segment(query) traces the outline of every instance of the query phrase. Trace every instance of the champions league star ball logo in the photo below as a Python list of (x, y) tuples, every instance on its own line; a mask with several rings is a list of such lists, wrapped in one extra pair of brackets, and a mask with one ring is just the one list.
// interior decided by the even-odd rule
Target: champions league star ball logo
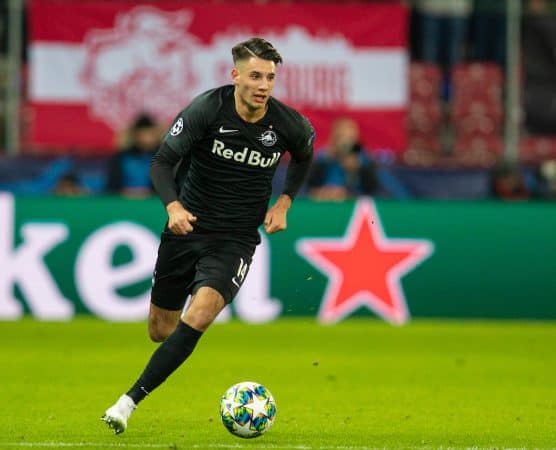
[(271, 130), (267, 130), (259, 137), (259, 141), (261, 141), (263, 145), (268, 147), (272, 146), (276, 143), (277, 139), (276, 133), (275, 132)]
[(176, 136), (180, 134), (183, 129), (183, 119), (180, 117), (175, 123), (172, 128), (170, 132), (170, 133), (172, 136)]

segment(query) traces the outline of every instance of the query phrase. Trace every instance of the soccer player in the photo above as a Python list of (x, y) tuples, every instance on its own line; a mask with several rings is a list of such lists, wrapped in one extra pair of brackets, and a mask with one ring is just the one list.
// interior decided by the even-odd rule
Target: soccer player
[[(258, 227), (263, 224), (266, 232), (270, 234), (286, 229), (287, 212), (309, 169), (313, 153), (314, 130), (308, 121), (296, 111), (270, 96), (275, 82), (276, 66), (283, 58), (267, 40), (252, 38), (233, 46), (232, 53), (234, 66), (231, 72), (233, 83), (200, 94), (177, 117), (152, 161), (150, 174), (155, 189), (166, 208), (168, 221), (162, 234), (154, 274), (148, 325), (149, 335), (154, 342), (163, 342), (155, 351), (137, 382), (104, 413), (102, 420), (118, 434), (125, 431), (129, 417), (138, 404), (184, 362), (194, 349), (201, 336), (224, 307), (232, 301), (246, 277), (256, 245), (260, 242)], [(271, 182), (278, 163), (286, 150), (290, 156), (284, 189), (271, 208), (267, 208), (272, 190)], [(192, 297), (187, 308), (182, 312), (189, 293)]]

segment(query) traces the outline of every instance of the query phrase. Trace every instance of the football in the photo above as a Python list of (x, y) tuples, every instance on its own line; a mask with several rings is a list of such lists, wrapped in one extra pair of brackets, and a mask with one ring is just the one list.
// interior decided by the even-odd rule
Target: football
[(270, 391), (262, 385), (255, 382), (246, 381), (238, 383), (230, 387), (223, 395), (220, 402), (220, 413), (222, 422), (226, 429), (236, 436), (243, 438), (252, 438), (260, 436), (270, 429), (274, 421), (276, 414), (276, 406), (275, 401)]

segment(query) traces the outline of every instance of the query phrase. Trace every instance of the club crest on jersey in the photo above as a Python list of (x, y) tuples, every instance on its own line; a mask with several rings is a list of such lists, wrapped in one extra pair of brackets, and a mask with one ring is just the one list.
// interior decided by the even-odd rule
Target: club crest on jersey
[(272, 146), (276, 143), (277, 139), (276, 133), (275, 132), (271, 130), (266, 130), (268, 131), (263, 132), (261, 136), (257, 139), (262, 142), (263, 145), (268, 147)]
[(175, 123), (172, 128), (170, 132), (170, 133), (172, 136), (176, 136), (181, 133), (181, 132), (183, 129), (183, 119), (180, 117)]

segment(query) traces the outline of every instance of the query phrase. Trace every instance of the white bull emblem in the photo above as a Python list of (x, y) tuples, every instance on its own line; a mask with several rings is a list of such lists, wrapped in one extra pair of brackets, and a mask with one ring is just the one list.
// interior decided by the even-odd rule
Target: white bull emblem
[(192, 70), (191, 60), (195, 51), (195, 38), (184, 31), (191, 20), (191, 12), (183, 11), (167, 13), (149, 6), (142, 6), (117, 16), (114, 28), (106, 30), (92, 30), (85, 36), (86, 59), (81, 79), (89, 91), (89, 104), (93, 115), (115, 130), (127, 127), (140, 112), (149, 112), (161, 120), (167, 121), (190, 100), (197, 78)]

